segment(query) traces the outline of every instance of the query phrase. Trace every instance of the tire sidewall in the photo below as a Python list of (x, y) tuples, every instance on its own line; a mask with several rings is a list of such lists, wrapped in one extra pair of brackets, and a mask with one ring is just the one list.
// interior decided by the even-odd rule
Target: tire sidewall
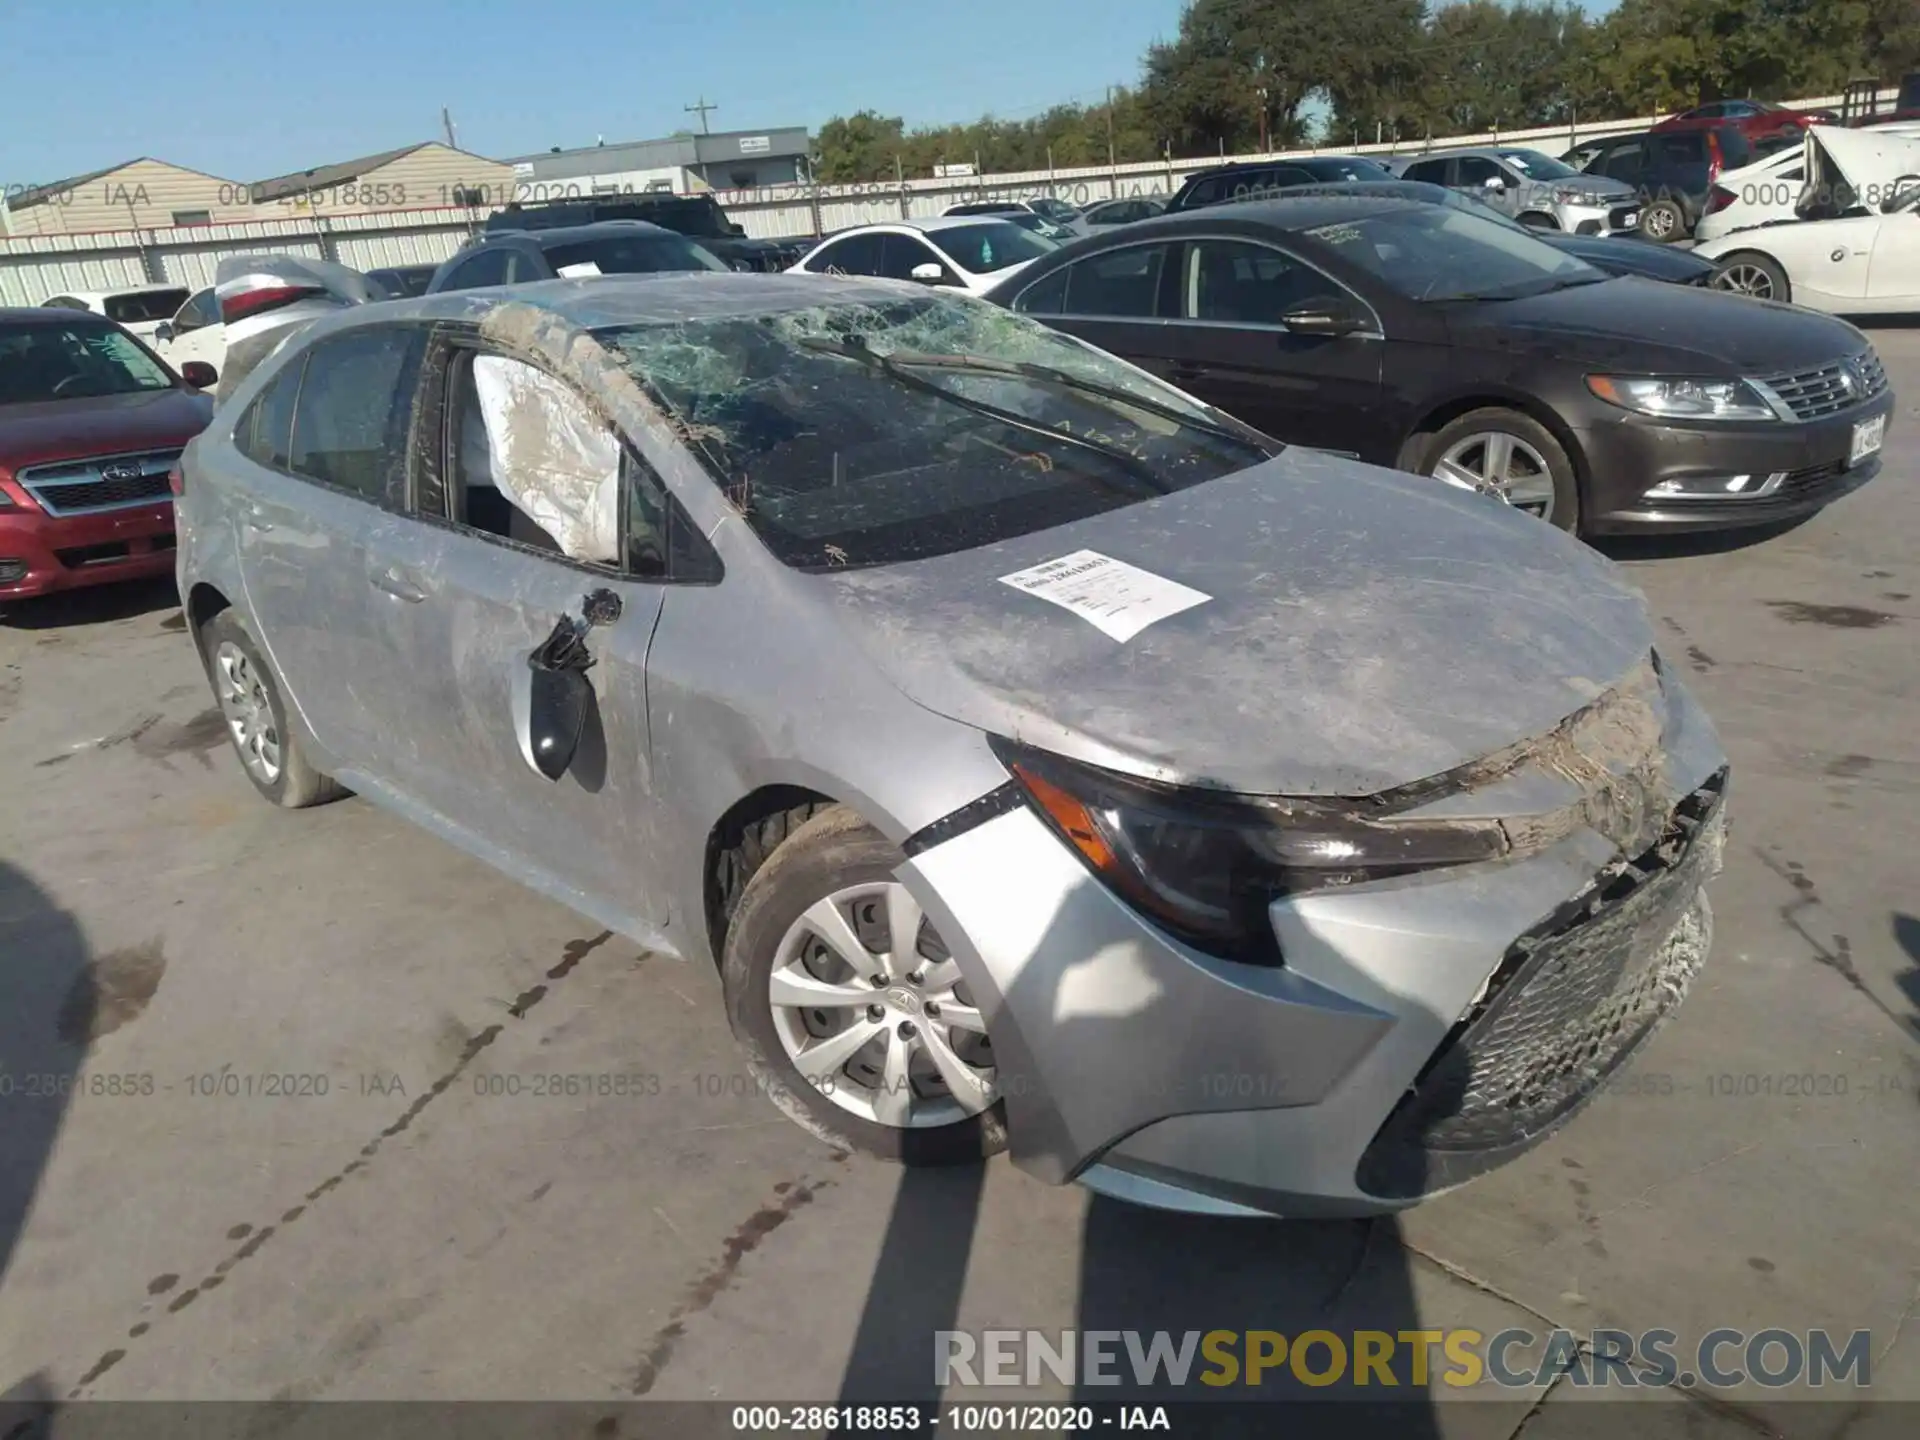
[(281, 763), (273, 784), (263, 783), (245, 763), (229, 724), (228, 739), (244, 776), (262, 796), (278, 807), (288, 804), (288, 790), (294, 747), (277, 674), (265, 660), (257, 644), (230, 608), (213, 617), (203, 629), (201, 639), (203, 658), (224, 724), (227, 717), (218, 692), (219, 681), (216, 654), (221, 643), (232, 643), (243, 653), (266, 695), (280, 742)]
[(1781, 266), (1770, 257), (1758, 252), (1735, 252), (1719, 261), (1722, 273), (1737, 264), (1748, 265), (1764, 270), (1767, 274), (1775, 292), (1765, 299), (1777, 303), (1790, 303), (1790, 284)]
[[(1683, 237), (1686, 230), (1686, 219), (1684, 211), (1677, 203), (1669, 199), (1657, 199), (1642, 210), (1641, 225), (1642, 232), (1648, 239), (1665, 244)], [(1663, 214), (1671, 217), (1664, 233), (1656, 235), (1648, 220), (1655, 214)]]
[(1006, 1147), (1004, 1100), (983, 1113), (938, 1129), (907, 1129), (867, 1121), (843, 1109), (799, 1074), (775, 1029), (768, 991), (770, 974), (783, 937), (809, 906), (830, 893), (853, 885), (894, 880), (904, 858), (898, 848), (842, 807), (817, 815), (783, 844), (749, 882), (729, 926), (722, 963), (722, 980), (729, 1023), (758, 1088), (789, 1117), (827, 1144), (877, 1157), (921, 1166), (976, 1162)]
[(1432, 436), (1424, 451), (1420, 474), (1430, 477), (1440, 457), (1459, 440), (1471, 434), (1502, 431), (1526, 442), (1546, 460), (1555, 490), (1553, 514), (1545, 523), (1570, 533), (1579, 533), (1583, 512), (1577, 476), (1568, 453), (1552, 432), (1533, 418), (1515, 410), (1491, 407), (1472, 411), (1453, 420)]

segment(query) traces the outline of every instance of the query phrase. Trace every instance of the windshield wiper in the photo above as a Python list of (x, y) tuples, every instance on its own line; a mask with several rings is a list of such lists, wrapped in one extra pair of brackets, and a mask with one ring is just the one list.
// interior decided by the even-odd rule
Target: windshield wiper
[(797, 342), (804, 349), (846, 357), (888, 376), (904, 387), (945, 400), (953, 405), (1018, 430), (1089, 451), (1120, 465), (1157, 495), (1171, 492), (1152, 466), (1125, 450), (1085, 437), (1058, 430), (1002, 408), (961, 395), (911, 373), (897, 365), (891, 355), (879, 353), (856, 341), (806, 337)]
[(1067, 370), (1037, 362), (1011, 360), (960, 353), (893, 351), (887, 355), (894, 364), (977, 373), (1015, 375), (1098, 396), (1116, 403), (1140, 409), (1183, 426), (1260, 453), (1263, 458), (1270, 458), (1286, 447), (1250, 429), (1236, 430), (1124, 389), (1083, 378)]

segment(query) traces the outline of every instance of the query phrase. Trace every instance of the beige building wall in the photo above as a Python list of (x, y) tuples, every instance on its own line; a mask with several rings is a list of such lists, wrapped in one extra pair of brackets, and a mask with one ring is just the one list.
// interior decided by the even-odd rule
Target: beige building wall
[(8, 232), (15, 235), (52, 234), (167, 227), (180, 223), (223, 223), (254, 218), (246, 185), (152, 159), (142, 159), (83, 181), (58, 187), (44, 199), (20, 209), (9, 203)]
[(290, 214), (347, 214), (436, 208), (463, 204), (462, 193), (472, 191), (481, 205), (498, 206), (514, 198), (514, 167), (432, 142), (386, 164), (368, 170), (351, 179), (301, 195), (262, 201), (255, 219)]

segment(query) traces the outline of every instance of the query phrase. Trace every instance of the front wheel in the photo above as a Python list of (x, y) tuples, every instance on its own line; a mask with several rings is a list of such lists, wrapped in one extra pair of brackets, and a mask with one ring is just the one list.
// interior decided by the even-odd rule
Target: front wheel
[(1726, 258), (1710, 281), (1713, 288), (1758, 299), (1786, 302), (1790, 300), (1790, 283), (1783, 269), (1769, 257), (1753, 252), (1741, 252)]
[(1578, 487), (1572, 463), (1563, 447), (1543, 425), (1518, 411), (1487, 407), (1458, 417), (1429, 438), (1419, 470), (1439, 480), (1495, 498), (1570, 532), (1578, 530), (1580, 510)]
[(749, 880), (728, 930), (721, 972), (730, 1024), (756, 1080), (780, 1109), (804, 1128), (834, 1146), (911, 1164), (934, 1165), (974, 1162), (1005, 1148), (1007, 1137), (995, 1058), (978, 1003), (931, 921), (894, 873), (905, 861), (899, 849), (843, 806), (824, 810), (793, 833)]
[(1685, 212), (1679, 204), (1669, 199), (1660, 199), (1647, 204), (1641, 212), (1640, 229), (1644, 238), (1659, 243), (1667, 243), (1683, 237), (1687, 228)]

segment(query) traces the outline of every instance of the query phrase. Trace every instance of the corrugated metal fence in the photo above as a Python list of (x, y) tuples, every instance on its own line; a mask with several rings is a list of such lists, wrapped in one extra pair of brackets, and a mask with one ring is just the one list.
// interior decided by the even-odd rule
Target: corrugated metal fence
[[(439, 262), (456, 252), (484, 217), (485, 209), (442, 208), (259, 221), (235, 224), (42, 236), (0, 236), (0, 305), (32, 305), (64, 290), (169, 282), (197, 288), (211, 283), (220, 258), (243, 253), (289, 253), (333, 259), (358, 269)], [(1321, 152), (1291, 151), (956, 178), (718, 192), (720, 203), (751, 237), (775, 238), (821, 234), (859, 224), (935, 216), (960, 201), (1055, 195), (1076, 205), (1132, 194), (1171, 193), (1188, 173), (1232, 160), (1280, 158)], [(1419, 147), (1402, 144), (1329, 147), (1342, 154), (1405, 154), (1416, 148), (1505, 143), (1560, 152), (1584, 139), (1645, 129), (1661, 117), (1648, 116), (1595, 123), (1437, 138)], [(1791, 102), (1802, 107), (1836, 107), (1841, 97), (1827, 96)]]

